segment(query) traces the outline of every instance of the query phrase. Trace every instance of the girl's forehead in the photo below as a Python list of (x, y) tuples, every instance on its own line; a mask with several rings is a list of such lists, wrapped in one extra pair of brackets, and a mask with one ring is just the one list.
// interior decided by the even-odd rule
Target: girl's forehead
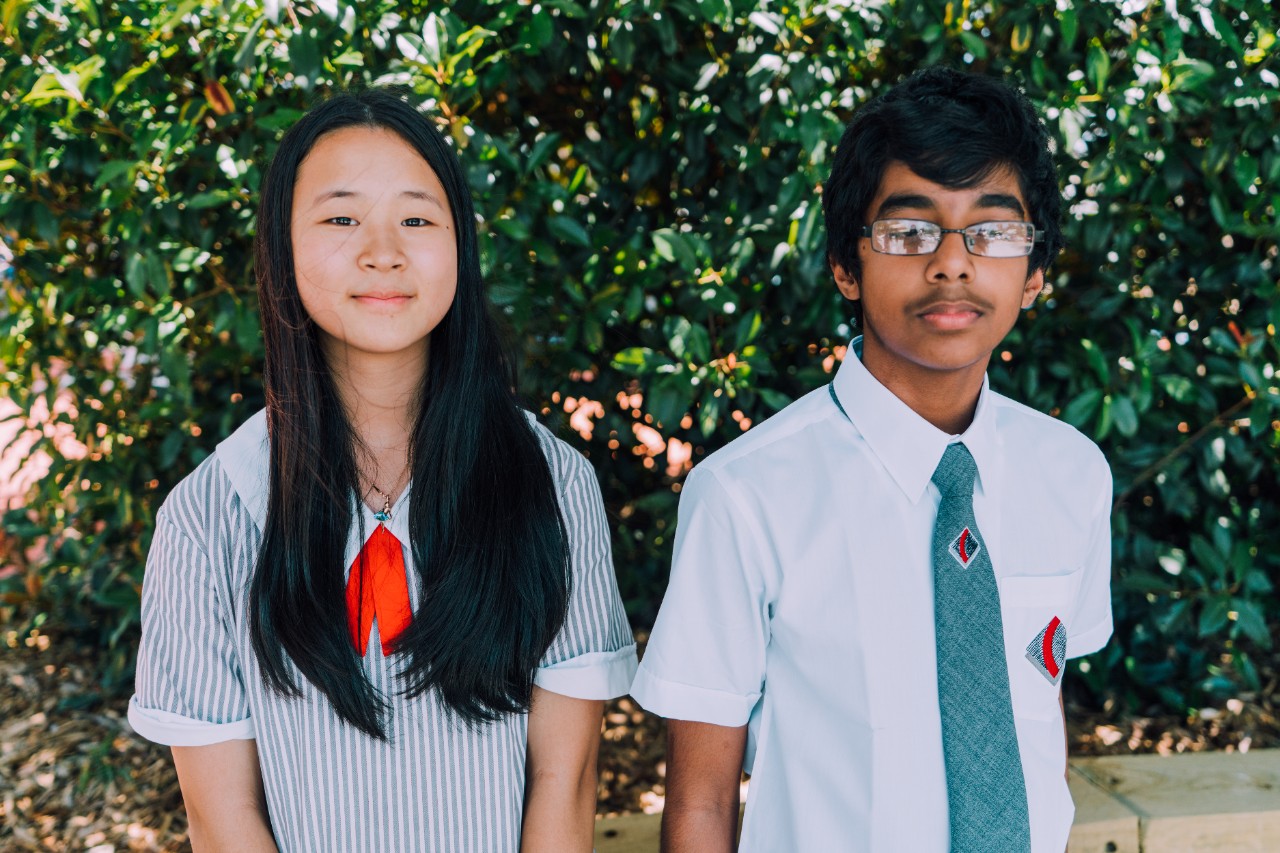
[(407, 197), (430, 202), (448, 212), (449, 207), (440, 178), (419, 151), (395, 132), (381, 128), (348, 127), (329, 132), (318, 139), (299, 166), (294, 189), (295, 205), (311, 206), (336, 199)]

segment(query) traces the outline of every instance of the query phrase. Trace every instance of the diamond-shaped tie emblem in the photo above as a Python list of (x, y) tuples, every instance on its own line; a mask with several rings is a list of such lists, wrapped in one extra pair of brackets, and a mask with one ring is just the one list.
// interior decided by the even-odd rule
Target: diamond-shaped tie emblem
[(982, 546), (977, 537), (967, 526), (950, 544), (949, 551), (961, 566), (967, 568), (972, 562), (980, 551)]
[(1056, 615), (1028, 646), (1026, 657), (1053, 685), (1057, 685), (1061, 678), (1066, 658), (1067, 630)]

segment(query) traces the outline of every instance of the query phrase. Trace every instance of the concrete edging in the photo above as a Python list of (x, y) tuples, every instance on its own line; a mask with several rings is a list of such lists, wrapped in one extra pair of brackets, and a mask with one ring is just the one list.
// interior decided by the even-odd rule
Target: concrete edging
[[(1069, 785), (1076, 804), (1076, 816), (1070, 838), (1069, 853), (1273, 853), (1280, 850), (1280, 748), (1239, 753), (1186, 753), (1172, 756), (1134, 755), (1074, 759), (1070, 762)], [(597, 820), (596, 853), (657, 853), (661, 815), (628, 815)]]

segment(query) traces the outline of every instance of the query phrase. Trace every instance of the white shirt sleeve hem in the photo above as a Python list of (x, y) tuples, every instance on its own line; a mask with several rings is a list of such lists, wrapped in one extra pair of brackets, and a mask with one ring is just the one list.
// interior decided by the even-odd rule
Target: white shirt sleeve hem
[(611, 652), (591, 652), (539, 668), (535, 673), (534, 683), (545, 690), (573, 698), (592, 700), (603, 700), (612, 699), (626, 694), (637, 667), (636, 645), (632, 644)]
[(666, 718), (702, 722), (735, 727), (747, 724), (752, 710), (760, 698), (760, 693), (744, 696), (717, 690), (683, 684), (662, 679), (652, 674), (641, 663), (631, 688), (631, 695), (647, 710)]
[(157, 709), (143, 708), (135, 695), (129, 700), (128, 721), (136, 732), (151, 741), (169, 746), (204, 746), (232, 740), (256, 740), (256, 731), (252, 717), (226, 723), (212, 723)]
[(1113, 627), (1112, 622), (1109, 618), (1107, 621), (1080, 635), (1071, 636), (1068, 641), (1067, 658), (1071, 659), (1083, 656), (1100, 650), (1106, 644), (1112, 633)]

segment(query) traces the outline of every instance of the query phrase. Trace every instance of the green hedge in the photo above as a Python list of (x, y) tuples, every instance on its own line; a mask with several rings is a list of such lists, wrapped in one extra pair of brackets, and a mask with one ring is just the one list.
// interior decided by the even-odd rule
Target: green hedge
[[(941, 61), (1010, 78), (1027, 90), (1060, 138), (1069, 246), (1051, 271), (1051, 287), (992, 362), (996, 387), (1075, 424), (1102, 443), (1115, 470), (1116, 639), (1081, 668), (1093, 701), (1178, 710), (1259, 685), (1258, 661), (1268, 654), (1280, 545), (1276, 211), (1279, 180), (1276, 18), (1268, 2), (765, 2), (761, 0), (408, 2), (327, 0), (184, 0), (176, 3), (0, 1), (0, 232), (18, 257), (0, 304), (0, 391), (30, 416), (52, 407), (60, 424), (38, 440), (54, 466), (3, 524), (9, 541), (0, 590), (12, 631), (52, 621), (95, 632), (110, 654), (109, 678), (126, 677), (137, 628), (139, 584), (156, 501), (261, 401), (259, 337), (249, 258), (254, 191), (281, 130), (324, 91), (374, 82), (407, 84), (456, 141), (476, 194), (492, 291), (523, 351), (522, 390), (597, 466), (614, 523), (617, 571), (636, 626), (649, 624), (663, 591), (679, 484), (687, 465), (828, 378), (851, 323), (826, 269), (819, 193), (842, 127), (856, 105), (916, 68)], [(57, 444), (58, 428), (84, 446)]]

